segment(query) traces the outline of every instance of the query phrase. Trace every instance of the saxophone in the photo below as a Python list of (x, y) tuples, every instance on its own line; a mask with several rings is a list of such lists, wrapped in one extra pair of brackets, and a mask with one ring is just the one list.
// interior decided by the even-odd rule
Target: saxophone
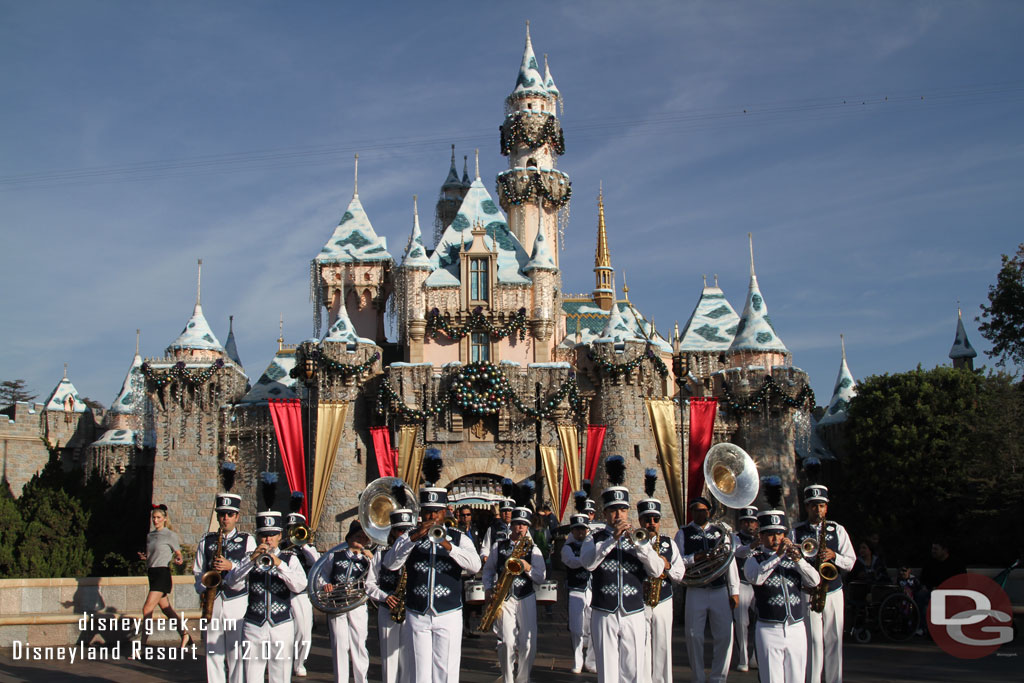
[(398, 580), (394, 594), (398, 602), (390, 611), (390, 616), (392, 621), (400, 624), (405, 621), (406, 611), (407, 575), (407, 571), (405, 566), (403, 566)]
[(644, 582), (644, 604), (651, 607), (656, 607), (659, 603), (662, 584), (665, 578), (665, 573), (657, 577), (653, 577)]
[(505, 564), (504, 570), (496, 586), (490, 601), (486, 605), (479, 629), (485, 632), (490, 631), (501, 613), (503, 603), (509, 592), (514, 578), (523, 573), (525, 568), (522, 560), (532, 549), (533, 542), (529, 533), (525, 533), (517, 542)]
[[(208, 620), (211, 618), (215, 600), (219, 592), (223, 580), (223, 576), (219, 570), (210, 569), (201, 576), (200, 583), (207, 588), (202, 594), (201, 599), (201, 619)], [(217, 546), (213, 558), (215, 560), (223, 557), (223, 550), (224, 536), (223, 527), (218, 531)]]
[(825, 552), (827, 548), (825, 533), (825, 525), (826, 521), (823, 516), (818, 528), (818, 549), (816, 561), (818, 571), (821, 578), (820, 583), (812, 590), (810, 605), (812, 610), (818, 613), (823, 613), (828, 591), (828, 583), (839, 575), (834, 564), (825, 560)]

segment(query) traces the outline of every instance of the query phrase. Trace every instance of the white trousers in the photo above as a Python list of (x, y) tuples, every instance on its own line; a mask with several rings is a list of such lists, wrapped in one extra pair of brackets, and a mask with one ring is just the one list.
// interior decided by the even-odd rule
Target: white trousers
[(274, 627), (268, 622), (258, 626), (245, 622), (244, 627), (244, 638), (246, 642), (242, 648), (246, 683), (263, 683), (265, 674), (269, 674), (269, 683), (290, 683), (292, 674), (292, 658), (295, 628), (294, 624), (290, 620)]
[(646, 663), (643, 670), (644, 674), (643, 678), (654, 683), (670, 683), (672, 679), (672, 648), (671, 644), (673, 616), (673, 599), (666, 599), (653, 608), (645, 605), (646, 636), (647, 642), (644, 650)]
[(308, 657), (311, 646), (313, 615), (311, 603), (308, 594), (304, 591), (293, 595), (291, 603), (292, 607), (293, 621), (295, 628), (295, 642), (293, 668), (296, 672), (303, 666)]
[(642, 680), (640, 676), (640, 665), (643, 660), (643, 650), (645, 643), (646, 620), (643, 611), (627, 615), (620, 612), (604, 612), (596, 609), (592, 610), (591, 633), (596, 650), (598, 683), (638, 683)]
[(353, 680), (357, 683), (366, 683), (369, 663), (367, 646), (368, 624), (368, 607), (364, 604), (350, 611), (330, 615), (328, 619), (333, 653), (335, 678), (335, 683), (347, 683), (349, 675), (349, 660), (351, 657)]
[(377, 619), (382, 669), (382, 676), (384, 683), (395, 683), (406, 680), (409, 664), (404, 659), (408, 657), (410, 648), (401, 648), (402, 624), (396, 623), (391, 619), (391, 610), (385, 605), (378, 608)]
[(759, 679), (761, 683), (800, 683), (804, 680), (806, 665), (806, 631), (803, 623), (791, 622), (781, 624), (758, 621), (755, 628), (755, 642), (759, 667)]
[(806, 616), (804, 621), (807, 632), (807, 642), (808, 662), (806, 683), (818, 683), (822, 680), (823, 663), (826, 683), (842, 683), (842, 637), (844, 626), (844, 601), (843, 590), (839, 589), (828, 593), (822, 614), (810, 609), (809, 593), (804, 592), (804, 600)]
[(247, 608), (247, 597), (243, 595), (231, 600), (225, 600), (222, 593), (215, 600), (211, 616), (211, 622), (218, 625), (217, 629), (205, 629), (205, 638), (207, 678), (208, 683), (243, 683), (245, 665), (239, 648), (243, 637), (243, 618)]
[(416, 683), (458, 683), (460, 674), (462, 633), (463, 629), (462, 610), (458, 609), (441, 615), (418, 614), (408, 611), (403, 626), (401, 637), (403, 648), (408, 648), (411, 643), (412, 652), (410, 672), (402, 675), (404, 680)]
[[(588, 670), (595, 670), (595, 649), (592, 644), (591, 635), (591, 590), (582, 591), (570, 591), (568, 595), (568, 627), (570, 632), (574, 661), (574, 670), (582, 670), (585, 665)], [(584, 658), (584, 648), (586, 648), (586, 657)]]
[[(498, 623), (501, 636), (498, 646), (498, 658), (505, 683), (528, 683), (536, 654), (538, 633), (536, 610), (536, 594), (531, 594), (520, 600), (510, 596), (502, 605), (502, 610)], [(517, 670), (514, 676), (514, 666)]]
[(684, 617), (685, 623), (686, 645), (694, 683), (705, 683), (704, 662), (704, 640), (705, 626), (710, 618), (711, 633), (713, 641), (713, 659), (710, 676), (706, 679), (712, 683), (722, 683), (726, 681), (732, 648), (732, 617), (726, 586), (714, 588), (687, 587)]
[(737, 606), (733, 611), (735, 656), (734, 661), (735, 666), (748, 666), (756, 661), (755, 653), (748, 650), (749, 632), (749, 626), (753, 617), (753, 590), (750, 584), (741, 582), (739, 586), (739, 601)]

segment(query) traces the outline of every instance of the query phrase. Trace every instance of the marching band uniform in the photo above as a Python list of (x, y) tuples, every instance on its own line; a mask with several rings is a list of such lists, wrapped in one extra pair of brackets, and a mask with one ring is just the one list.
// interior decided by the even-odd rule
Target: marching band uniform
[[(411, 647), (402, 648), (401, 636), (402, 624), (394, 621), (391, 617), (391, 611), (386, 602), (388, 597), (396, 594), (401, 572), (389, 570), (383, 566), (384, 553), (376, 553), (364, 583), (368, 596), (378, 604), (377, 621), (381, 658), (383, 683), (396, 683), (407, 678), (406, 674), (410, 666), (407, 660)], [(411, 510), (402, 508), (392, 511), (390, 518), (392, 531), (406, 531), (414, 526), (415, 519)], [(403, 600), (406, 596), (396, 596)]]
[[(333, 653), (335, 679), (336, 683), (348, 683), (350, 658), (354, 683), (366, 683), (369, 664), (369, 657), (367, 647), (368, 611), (365, 603), (352, 609), (327, 615)], [(350, 547), (334, 551), (332, 558), (324, 564), (323, 574), (312, 578), (317, 590), (330, 583), (335, 587), (355, 581), (367, 574), (371, 561), (363, 551), (353, 551)], [(357, 535), (362, 533), (362, 527), (358, 521), (353, 521), (346, 536), (346, 543), (351, 543)]]
[[(311, 602), (307, 591), (303, 590), (292, 595), (292, 606), (294, 617), (296, 646), (294, 652), (293, 671), (295, 676), (303, 677), (307, 674), (304, 664), (309, 654), (311, 647), (313, 615)], [(291, 552), (296, 556), (308, 578), (309, 572), (314, 564), (321, 557), (319, 552), (310, 542), (303, 545), (290, 548)], [(299, 525), (306, 525), (307, 520), (301, 513), (293, 512), (288, 515), (287, 522), (288, 527)]]
[[(739, 601), (737, 607), (733, 609), (734, 637), (736, 670), (742, 672), (748, 671), (751, 665), (756, 666), (756, 658), (748, 652), (749, 631), (750, 619), (753, 606), (753, 589), (749, 582), (743, 569), (745, 562), (751, 551), (750, 547), (755, 537), (738, 530), (734, 535), (734, 541), (736, 564), (739, 571)], [(757, 509), (752, 507), (740, 508), (738, 520), (757, 520)]]
[[(568, 591), (568, 627), (570, 632), (574, 661), (573, 673), (580, 673), (585, 666), (587, 671), (595, 672), (595, 649), (592, 644), (590, 628), (591, 614), (591, 573), (583, 567), (580, 555), (583, 542), (571, 536), (562, 547), (561, 560), (567, 569), (566, 580)], [(584, 513), (571, 516), (571, 529), (582, 528), (589, 530), (588, 518)], [(584, 660), (584, 648), (586, 648), (586, 657)]]
[[(528, 683), (536, 654), (538, 633), (535, 586), (544, 582), (546, 566), (543, 556), (536, 544), (531, 541), (529, 553), (525, 560), (531, 565), (528, 575), (521, 574), (513, 578), (510, 590), (502, 605), (501, 612), (496, 627), (499, 634), (498, 653), (504, 683)], [(508, 559), (512, 554), (516, 543), (511, 538), (495, 543), (483, 569), (483, 583), (486, 589), (493, 591)], [(528, 536), (532, 517), (531, 510), (526, 507), (516, 507), (512, 514), (512, 525), (519, 524), (526, 527), (524, 533)], [(517, 666), (517, 672), (513, 676), (513, 666)]]
[[(644, 650), (647, 662), (644, 672), (649, 674), (651, 683), (670, 683), (672, 679), (672, 660), (673, 582), (681, 582), (685, 575), (685, 566), (680, 552), (675, 542), (667, 536), (659, 535), (657, 540), (652, 542), (660, 556), (669, 562), (668, 568), (662, 567), (663, 576), (657, 606), (651, 607), (646, 600), (644, 609), (646, 622), (647, 645)], [(661, 503), (652, 496), (638, 502), (638, 512), (642, 523), (645, 516), (661, 516)], [(653, 494), (653, 483), (648, 492), (649, 497)]]
[[(695, 683), (704, 683), (704, 639), (705, 627), (710, 617), (713, 645), (713, 658), (709, 680), (713, 683), (722, 683), (726, 680), (732, 652), (732, 617), (729, 596), (738, 594), (739, 588), (738, 570), (735, 564), (730, 562), (725, 574), (702, 586), (687, 586), (684, 614), (687, 652)], [(709, 522), (701, 526), (692, 521), (676, 533), (675, 542), (684, 555), (684, 563), (689, 569), (694, 563), (695, 554), (710, 551), (718, 542), (723, 541), (723, 530), (717, 525)], [(703, 504), (710, 510), (712, 506), (706, 498), (697, 497), (689, 505)]]
[[(461, 659), (463, 587), (462, 569), (475, 573), (481, 568), (480, 558), (469, 538), (456, 529), (447, 528), (445, 538), (452, 546), (451, 551), (425, 537), (413, 542), (408, 531), (399, 537), (384, 556), (383, 567), (396, 572), (404, 565), (407, 572), (406, 616), (401, 637), (403, 643), (412, 646), (411, 680), (417, 683), (441, 683), (447, 681), (458, 683)], [(447, 489), (429, 486), (420, 488), (421, 513), (447, 507)], [(437, 472), (428, 474), (429, 460), (441, 458), (435, 449), (429, 449), (423, 465), (425, 479), (432, 484), (439, 478), (440, 464), (436, 464)]]
[[(245, 680), (249, 683), (261, 683), (269, 667), (269, 683), (288, 683), (291, 679), (295, 632), (291, 602), (291, 594), (305, 590), (308, 580), (298, 559), (291, 553), (274, 548), (267, 553), (281, 560), (278, 566), (263, 567), (246, 556), (225, 576), (225, 584), (232, 588), (239, 588), (246, 582), (248, 586), (248, 597), (243, 629), (246, 644), (242, 647), (245, 658)], [(267, 511), (257, 514), (259, 534), (280, 534), (283, 528), (281, 513)]]
[[(592, 615), (591, 632), (596, 652), (599, 683), (606, 681), (637, 682), (641, 680), (640, 666), (644, 662), (645, 630), (643, 583), (647, 577), (661, 575), (665, 564), (651, 544), (635, 545), (627, 538), (615, 539), (613, 526), (605, 525), (602, 529), (587, 537), (581, 548), (581, 560), (584, 568), (592, 572)], [(624, 463), (621, 456), (610, 456), (605, 463), (606, 470), (613, 469), (607, 478), (613, 485), (602, 491), (604, 510), (629, 508), (628, 489), (620, 485), (624, 478)]]
[[(210, 623), (206, 624), (205, 635), (207, 682), (212, 683), (242, 683), (244, 665), (239, 649), (242, 638), (243, 620), (247, 605), (247, 588), (244, 583), (236, 587), (230, 587), (223, 581), (213, 605)], [(219, 532), (211, 532), (204, 535), (198, 545), (193, 566), (196, 592), (201, 594), (206, 590), (201, 581), (202, 574), (211, 569), (217, 550)], [(222, 555), (236, 566), (256, 548), (256, 542), (253, 536), (235, 528), (224, 535)], [(216, 496), (216, 512), (239, 512), (242, 497), (224, 491)]]
[[(479, 551), (482, 561), (486, 561), (490, 554), (492, 546), (500, 541), (508, 538), (510, 532), (509, 525), (501, 518), (501, 514), (507, 512), (511, 513), (515, 506), (514, 501), (510, 498), (504, 497), (499, 505), (499, 516), (494, 519), (486, 531), (482, 540)], [(503, 483), (503, 489), (509, 485)]]
[[(822, 677), (823, 663), (826, 683), (842, 683), (842, 638), (844, 626), (844, 595), (842, 589), (842, 574), (829, 582), (824, 609), (820, 614), (809, 608), (812, 594), (804, 593), (808, 649), (807, 683), (818, 683)], [(826, 518), (824, 545), (837, 554), (832, 562), (840, 571), (850, 571), (855, 564), (856, 556), (848, 534), (843, 526)], [(804, 521), (794, 527), (789, 535), (797, 545), (809, 537), (821, 542), (818, 534), (820, 525)], [(828, 488), (822, 485), (810, 485), (804, 489), (805, 505), (822, 502), (828, 503)]]
[[(765, 683), (799, 683), (804, 680), (806, 659), (806, 632), (802, 623), (807, 602), (801, 597), (806, 588), (816, 586), (819, 581), (818, 573), (804, 558), (795, 561), (762, 545), (750, 553), (744, 564), (745, 575), (752, 585), (757, 615), (755, 634), (760, 680)], [(785, 512), (778, 510), (769, 510), (758, 515), (761, 533), (785, 531)]]

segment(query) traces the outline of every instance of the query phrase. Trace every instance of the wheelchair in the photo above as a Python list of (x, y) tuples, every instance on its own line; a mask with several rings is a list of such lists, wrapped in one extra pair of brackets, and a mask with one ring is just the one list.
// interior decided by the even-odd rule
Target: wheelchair
[(858, 643), (867, 644), (880, 632), (888, 641), (900, 642), (905, 641), (913, 637), (920, 627), (920, 610), (914, 599), (906, 594), (899, 585), (853, 581), (847, 584), (848, 592), (845, 598), (846, 611), (845, 618), (846, 632)]

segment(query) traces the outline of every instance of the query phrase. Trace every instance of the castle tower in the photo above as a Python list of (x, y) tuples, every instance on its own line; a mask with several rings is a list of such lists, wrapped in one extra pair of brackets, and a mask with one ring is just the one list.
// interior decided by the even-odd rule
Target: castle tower
[(229, 333), (224, 346), (226, 355), (239, 367), (244, 367), (240, 359), (237, 348), (235, 337), (233, 330), (233, 315), (229, 317)]
[(597, 244), (595, 256), (595, 286), (593, 297), (595, 304), (603, 310), (607, 311), (611, 309), (614, 299), (612, 286), (613, 270), (611, 266), (610, 253), (608, 246), (603, 199), (603, 189), (599, 189), (598, 202), (598, 225)]
[(962, 312), (958, 306), (958, 318), (954, 342), (949, 353), (949, 357), (953, 362), (953, 368), (966, 368), (973, 371), (973, 359), (977, 356), (977, 352), (972, 347), (967, 336), (962, 320)]
[(441, 188), (435, 211), (433, 243), (436, 245), (440, 240), (442, 234), (454, 219), (470, 185), (466, 164), (468, 160), (464, 159), (464, 166), (463, 179), (460, 180), (455, 161), (455, 147), (454, 143), (451, 147), (451, 165), (447, 176)]
[(681, 373), (690, 374), (700, 382), (704, 390), (710, 389), (710, 375), (726, 366), (726, 353), (734, 340), (740, 319), (721, 289), (715, 276), (714, 284), (709, 286), (705, 278), (701, 294), (694, 309), (674, 343), (675, 351), (681, 362)]
[(376, 234), (359, 199), (358, 188), (358, 155), (356, 155), (354, 189), (352, 198), (331, 237), (311, 263), (311, 291), (314, 309), (314, 334), (319, 338), (321, 308), (327, 307), (329, 327), (337, 321), (343, 304), (359, 335), (382, 343), (386, 341), (384, 322), (386, 303), (392, 291), (392, 273), (393, 259), (387, 250), (386, 239)]
[(203, 313), (201, 302), (201, 275), (202, 259), (198, 260), (197, 278), (197, 296), (192, 315), (186, 324), (181, 333), (165, 350), (168, 357), (187, 362), (213, 361), (225, 358), (227, 354), (224, 348), (214, 334)]
[(818, 423), (819, 427), (822, 427), (843, 422), (847, 419), (847, 410), (851, 401), (856, 395), (856, 384), (848, 365), (845, 350), (845, 342), (841, 334), (841, 362), (832, 397), (825, 413)]
[[(530, 262), (522, 269), (533, 282), (533, 304), (531, 314), (531, 335), (534, 340), (534, 362), (550, 362), (552, 352), (552, 334), (555, 327), (559, 293), (561, 289), (561, 278), (542, 225), (537, 230)], [(538, 210), (538, 221), (543, 222), (543, 211)]]
[[(525, 48), (515, 88), (506, 99), (506, 117), (501, 126), (501, 152), (509, 158), (509, 169), (497, 175), (499, 202), (508, 215), (510, 228), (527, 252), (531, 254), (538, 224), (545, 232), (558, 267), (558, 211), (568, 205), (571, 194), (571, 183), (568, 175), (556, 168), (557, 156), (564, 154), (564, 138), (556, 112), (556, 105), (561, 96), (557, 89), (549, 90), (545, 85), (546, 78), (541, 75), (533, 49), (527, 24)], [(555, 85), (548, 68), (546, 77)], [(539, 208), (541, 220), (536, 216)]]
[(401, 265), (397, 269), (395, 288), (399, 341), (406, 349), (405, 361), (416, 363), (423, 362), (423, 348), (426, 326), (426, 298), (423, 285), (431, 270), (431, 265), (424, 248), (419, 220), (416, 195), (413, 199), (414, 206), (413, 227)]
[(752, 365), (759, 365), (769, 369), (774, 365), (787, 365), (791, 354), (775, 332), (767, 312), (767, 306), (760, 291), (754, 267), (752, 236), (748, 233), (750, 244), (750, 282), (746, 303), (737, 325), (736, 334), (726, 354), (728, 362), (734, 367), (742, 367)]

